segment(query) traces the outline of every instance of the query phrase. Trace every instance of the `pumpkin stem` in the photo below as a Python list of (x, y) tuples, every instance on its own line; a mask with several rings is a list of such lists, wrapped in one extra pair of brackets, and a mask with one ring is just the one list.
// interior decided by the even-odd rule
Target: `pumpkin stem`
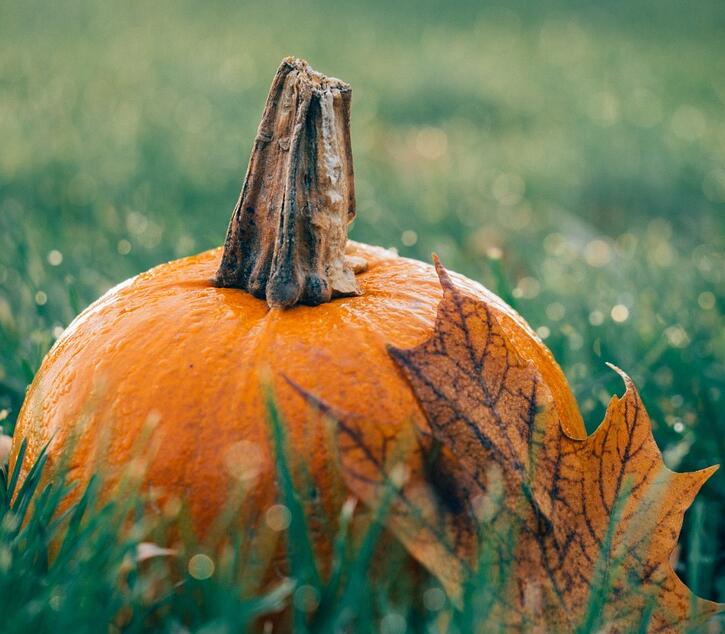
[(345, 257), (348, 225), (355, 215), (354, 181), (349, 122), (350, 118), (351, 87), (344, 82), (315, 72), (303, 59), (285, 58), (277, 71), (268, 95), (241, 193), (232, 215), (216, 280), (218, 286), (243, 289), (257, 297), (266, 299), (270, 307), (288, 307), (298, 304), (319, 305), (336, 296), (354, 295), (359, 293), (352, 264)]

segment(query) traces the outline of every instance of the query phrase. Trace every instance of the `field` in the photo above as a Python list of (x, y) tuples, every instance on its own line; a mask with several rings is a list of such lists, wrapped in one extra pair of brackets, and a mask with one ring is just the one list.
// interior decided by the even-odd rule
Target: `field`
[[(0, 426), (10, 435), (26, 389), (48, 348), (79, 311), (115, 284), (154, 265), (221, 244), (239, 188), (269, 83), (282, 56), (304, 56), (316, 68), (350, 82), (354, 89), (352, 129), (358, 213), (350, 237), (428, 261), (435, 251), (447, 267), (481, 281), (515, 307), (539, 333), (566, 371), (590, 432), (599, 424), (611, 395), (622, 391), (621, 381), (604, 363), (612, 362), (631, 374), (655, 424), (654, 434), (670, 469), (693, 470), (722, 462), (725, 455), (725, 323), (722, 316), (725, 263), (725, 5), (715, 0), (686, 4), (672, 0), (595, 3), (566, 1), (469, 3), (403, 2), (236, 3), (226, 2), (85, 3), (1, 0), (0, 13)], [(49, 627), (51, 617), (76, 628), (88, 614), (93, 577), (69, 584), (79, 567), (21, 575), (21, 562), (7, 563), (0, 530), (0, 614), (13, 614), (15, 627)], [(721, 470), (706, 485), (685, 520), (677, 570), (698, 595), (725, 602), (725, 473)], [(229, 612), (234, 588), (219, 581), (209, 593), (208, 612), (188, 616), (194, 631), (235, 631)], [(125, 553), (111, 549), (101, 559), (109, 527), (89, 541), (96, 550), (86, 554), (100, 578)], [(109, 599), (96, 624), (112, 618), (119, 606)], [(53, 583), (63, 587), (64, 597), (52, 599)], [(33, 608), (41, 586), (51, 593)], [(80, 605), (72, 616), (66, 601)]]

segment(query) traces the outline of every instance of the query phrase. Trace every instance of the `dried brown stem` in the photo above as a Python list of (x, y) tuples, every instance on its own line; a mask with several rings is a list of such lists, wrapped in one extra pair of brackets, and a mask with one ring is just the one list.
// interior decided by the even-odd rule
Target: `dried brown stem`
[(315, 305), (329, 301), (332, 297), (357, 294), (358, 290), (353, 269), (344, 256), (348, 226), (355, 213), (354, 182), (349, 123), (350, 119), (351, 87), (344, 82), (318, 74), (303, 60), (286, 57), (279, 68), (270, 88), (241, 193), (232, 215), (216, 280), (219, 286), (243, 289), (260, 298), (265, 298), (271, 307), (288, 307), (298, 304)]

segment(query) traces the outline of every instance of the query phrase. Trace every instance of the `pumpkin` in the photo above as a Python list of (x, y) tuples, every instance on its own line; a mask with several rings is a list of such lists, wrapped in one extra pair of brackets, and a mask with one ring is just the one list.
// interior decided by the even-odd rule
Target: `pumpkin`
[[(326, 518), (309, 518), (314, 547), (323, 562), (328, 557), (335, 521), (347, 495), (325, 426), (314, 415), (303, 393), (313, 394), (333, 410), (352, 412), (362, 433), (382, 434), (391, 441), (425, 424), (425, 414), (407, 378), (388, 353), (388, 347), (412, 348), (432, 336), (442, 289), (434, 267), (381, 248), (346, 240), (348, 226), (354, 215), (354, 187), (349, 126), (351, 90), (346, 83), (315, 73), (303, 60), (284, 59), (272, 83), (239, 200), (234, 208), (224, 247), (163, 264), (118, 285), (81, 313), (55, 343), (30, 387), (18, 420), (10, 465), (16, 461), (21, 438), (27, 441), (25, 472), (47, 444), (50, 474), (67, 454), (70, 479), (84, 485), (101, 466), (112, 482), (141, 457), (145, 464), (140, 484), (154, 494), (160, 506), (181, 499), (200, 540), (208, 536), (240, 481), (246, 494), (245, 521), (260, 523), (277, 498), (274, 450), (268, 428), (264, 385), (269, 385), (284, 424), (290, 456), (303, 457), (307, 475)], [(571, 437), (585, 437), (584, 425), (563, 374), (546, 347), (518, 314), (482, 285), (452, 273), (456, 286), (487, 305), (519, 354), (534, 365), (552, 394), (563, 428)]]

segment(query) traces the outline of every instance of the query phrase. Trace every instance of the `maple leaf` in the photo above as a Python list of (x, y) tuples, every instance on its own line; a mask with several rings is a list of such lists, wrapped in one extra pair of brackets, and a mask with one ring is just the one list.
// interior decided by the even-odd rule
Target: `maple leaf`
[[(487, 304), (458, 290), (436, 257), (435, 264), (444, 291), (432, 337), (410, 351), (390, 347), (388, 351), (408, 379), (427, 418), (428, 427), (400, 426), (392, 437), (389, 425), (372, 426), (345, 412), (335, 412), (301, 389), (308, 401), (337, 423), (340, 462), (348, 488), (368, 505), (379, 504), (384, 494), (393, 491), (386, 524), (414, 556), (437, 576), (456, 603), (482, 599), (471, 594), (484, 586), (487, 622), (525, 631), (608, 631), (678, 631), (717, 612), (721, 606), (695, 597), (675, 574), (670, 563), (685, 512), (702, 485), (718, 467), (677, 474), (666, 467), (652, 435), (650, 419), (630, 378), (616, 367), (627, 388), (622, 397), (613, 396), (602, 424), (588, 439), (568, 437), (549, 390), (533, 363), (520, 356)], [(485, 584), (474, 583), (483, 572)]]

